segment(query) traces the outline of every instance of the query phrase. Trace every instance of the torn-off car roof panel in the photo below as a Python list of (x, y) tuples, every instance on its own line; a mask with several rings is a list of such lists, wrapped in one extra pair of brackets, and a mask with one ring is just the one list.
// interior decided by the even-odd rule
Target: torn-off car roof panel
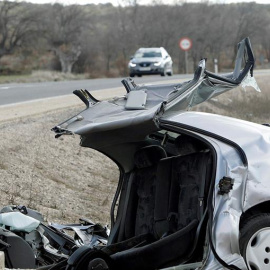
[(248, 74), (253, 72), (254, 58), (249, 39), (247, 38), (239, 42), (237, 55), (234, 72), (223, 76), (217, 74), (213, 74), (205, 69), (206, 59), (201, 60), (195, 73), (193, 79), (182, 84), (140, 86), (135, 84), (130, 78), (122, 81), (127, 91), (127, 95), (124, 97), (115, 98), (108, 101), (97, 101), (87, 90), (76, 90), (74, 93), (81, 98), (86, 105), (86, 109), (74, 117), (54, 127), (53, 130), (58, 136), (65, 134), (79, 134), (84, 138), (90, 136), (93, 140), (93, 134), (95, 140), (86, 146), (94, 148), (101, 143), (113, 144), (122, 143), (126, 141), (138, 141), (151, 132), (158, 130), (158, 122), (160, 117), (164, 118), (169, 117), (212, 98), (229, 90), (239, 85)]

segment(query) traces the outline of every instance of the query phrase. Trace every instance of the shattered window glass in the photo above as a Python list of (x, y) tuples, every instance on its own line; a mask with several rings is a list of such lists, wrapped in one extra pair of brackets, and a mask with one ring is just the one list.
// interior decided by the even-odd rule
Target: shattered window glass
[(252, 78), (249, 72), (248, 75), (246, 77), (242, 82), (240, 86), (246, 91), (247, 89), (247, 87), (251, 87), (258, 92), (262, 92), (261, 91), (259, 87), (255, 78), (253, 76)]

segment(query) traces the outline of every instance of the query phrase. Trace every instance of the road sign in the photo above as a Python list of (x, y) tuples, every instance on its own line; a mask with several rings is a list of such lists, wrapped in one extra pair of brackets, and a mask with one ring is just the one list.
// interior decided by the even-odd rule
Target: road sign
[(192, 45), (192, 43), (191, 39), (187, 38), (188, 37), (184, 37), (180, 39), (179, 44), (180, 49), (183, 49), (181, 50), (187, 51), (191, 49)]

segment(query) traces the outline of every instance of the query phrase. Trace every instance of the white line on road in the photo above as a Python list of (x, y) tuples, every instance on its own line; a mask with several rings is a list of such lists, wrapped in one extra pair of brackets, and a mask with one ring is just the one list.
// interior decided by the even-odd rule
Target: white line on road
[(36, 99), (20, 102), (8, 104), (2, 105), (0, 105), (0, 108), (10, 107), (20, 105), (32, 103), (44, 101), (44, 102), (47, 101), (53, 100), (60, 97), (66, 98), (64, 97), (69, 97), (73, 96), (72, 94), (68, 94), (66, 95), (61, 95), (52, 97)]

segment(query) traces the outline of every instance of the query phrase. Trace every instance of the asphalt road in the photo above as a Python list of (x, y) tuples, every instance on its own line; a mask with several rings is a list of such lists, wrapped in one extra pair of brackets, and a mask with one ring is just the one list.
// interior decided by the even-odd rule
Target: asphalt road
[[(79, 80), (71, 81), (50, 82), (34, 83), (22, 83), (0, 84), (0, 106), (5, 105), (24, 102), (35, 100), (72, 94), (73, 90), (78, 89), (86, 89), (90, 91), (95, 91), (114, 88), (118, 87), (122, 87), (121, 82), (122, 78), (104, 78), (100, 79)], [(146, 84), (164, 81), (166, 85), (166, 81), (188, 79), (192, 77), (192, 75), (176, 75), (171, 77), (151, 76), (145, 76), (140, 78), (136, 77), (134, 79), (135, 82), (139, 84)]]
[[(22, 83), (0, 84), (0, 106), (26, 102), (36, 100), (67, 95), (71, 95), (74, 89), (86, 89), (90, 91), (95, 91), (123, 87), (121, 83), (122, 78), (102, 78), (100, 79), (79, 80), (69, 81), (50, 82), (36, 83)], [(191, 79), (194, 74), (189, 74), (187, 75), (175, 75), (171, 77), (169, 76), (164, 77), (158, 76), (144, 76), (140, 78), (136, 77), (135, 76), (134, 81), (138, 84), (167, 83), (177, 83), (178, 81)], [(254, 73), (256, 79), (256, 75), (260, 75), (269, 77), (270, 74), (270, 70), (255, 70)]]

